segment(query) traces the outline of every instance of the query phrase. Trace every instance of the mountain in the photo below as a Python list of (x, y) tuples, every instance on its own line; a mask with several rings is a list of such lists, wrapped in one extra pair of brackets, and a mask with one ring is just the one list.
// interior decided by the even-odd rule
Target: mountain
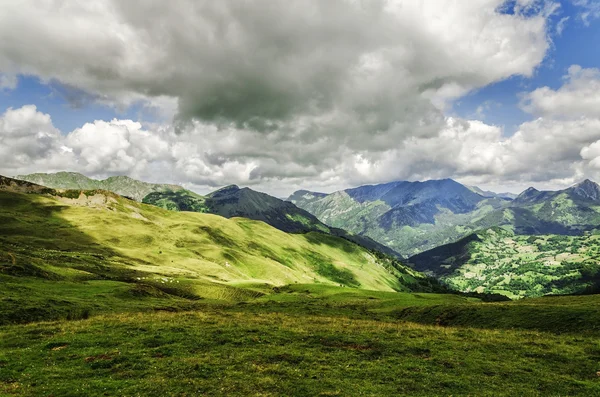
[[(349, 189), (318, 197), (313, 197), (301, 191), (292, 195), (288, 200), (296, 200), (297, 205), (311, 213), (328, 225), (341, 228), (357, 234), (367, 236), (407, 256), (456, 240), (474, 229), (470, 229), (468, 225), (473, 221), (496, 209), (505, 207), (509, 201), (498, 197), (485, 197), (450, 179), (419, 182), (410, 182), (402, 181), (376, 185), (370, 185)], [(299, 200), (305, 195), (309, 196), (309, 200)]]
[(329, 233), (330, 229), (311, 214), (289, 202), (281, 200), (267, 194), (255, 191), (249, 188), (240, 188), (234, 184), (208, 194), (205, 199), (205, 204), (209, 212), (229, 218), (236, 217), (244, 217), (265, 222), (283, 231), (294, 233), (299, 233), (311, 231), (318, 231)]
[(563, 190), (553, 191), (540, 191), (531, 187), (524, 191), (505, 208), (488, 214), (475, 223), (476, 228), (486, 228), (492, 226), (505, 226), (519, 234), (552, 234), (575, 235), (580, 234), (585, 231), (596, 229), (600, 224), (600, 186), (591, 180), (587, 180)]
[(540, 191), (534, 188), (527, 189), (512, 200), (497, 194), (492, 195), (480, 189), (464, 186), (454, 181), (447, 180), (416, 182), (394, 182), (385, 184), (364, 186), (333, 193), (319, 198), (314, 197), (307, 201), (297, 200), (298, 205), (314, 215), (328, 225), (345, 229), (357, 234), (368, 236), (406, 256), (412, 256), (440, 245), (450, 243), (479, 230), (502, 225), (517, 234), (555, 234), (574, 235), (597, 228), (600, 224), (600, 186), (588, 179), (567, 189), (556, 191)]
[(371, 250), (376, 250), (391, 256), (402, 259), (397, 252), (365, 236), (354, 235), (341, 229), (327, 226), (313, 215), (290, 202), (247, 188), (240, 188), (235, 185), (230, 185), (204, 196), (185, 190), (173, 192), (154, 192), (143, 198), (143, 203), (156, 205), (162, 208), (179, 211), (205, 212), (220, 215), (227, 218), (240, 217), (262, 221), (285, 232), (294, 233), (303, 233), (315, 231), (334, 235), (356, 243)]
[(518, 195), (513, 193), (506, 192), (502, 193), (497, 193), (490, 191), (486, 191), (476, 186), (465, 186), (474, 192), (484, 197), (489, 198), (496, 198), (494, 197), (502, 198), (507, 200), (511, 200), (515, 199)]
[(124, 301), (141, 304), (139, 299), (149, 296), (148, 304), (179, 304), (200, 299), (233, 299), (257, 296), (251, 285), (279, 286), (296, 283), (315, 283), (385, 291), (424, 291), (435, 287), (431, 280), (391, 258), (372, 253), (365, 248), (341, 238), (322, 233), (288, 234), (265, 223), (242, 218), (228, 219), (210, 214), (173, 212), (127, 199), (111, 192), (100, 190), (54, 190), (26, 182), (0, 177), (0, 279), (4, 292), (13, 294), (11, 300), (1, 300), (0, 323), (12, 316), (32, 319), (46, 317), (44, 302), (50, 301), (60, 312), (81, 303), (64, 298), (61, 294), (83, 293), (82, 298), (94, 310), (94, 301), (100, 295), (107, 304), (122, 305)]
[(302, 206), (318, 200), (326, 196), (326, 193), (313, 192), (305, 190), (299, 190), (290, 195), (286, 200), (302, 208)]
[(102, 180), (97, 180), (89, 178), (82, 174), (71, 172), (59, 172), (57, 173), (37, 173), (33, 174), (16, 176), (15, 179), (27, 181), (40, 185), (56, 189), (82, 189), (86, 190), (99, 189), (111, 191), (120, 195), (130, 197), (138, 201), (140, 201), (151, 192), (166, 191), (179, 191), (184, 189), (178, 185), (148, 183), (140, 181), (124, 176), (115, 176)]
[(515, 235), (512, 231), (497, 227), (493, 227), (470, 235), (456, 242), (438, 247), (409, 258), (410, 263), (415, 269), (439, 278), (451, 288), (466, 292), (492, 293), (505, 295), (511, 298), (534, 297), (549, 294), (569, 294), (589, 292), (600, 292), (600, 235), (589, 233), (577, 236), (547, 235)]

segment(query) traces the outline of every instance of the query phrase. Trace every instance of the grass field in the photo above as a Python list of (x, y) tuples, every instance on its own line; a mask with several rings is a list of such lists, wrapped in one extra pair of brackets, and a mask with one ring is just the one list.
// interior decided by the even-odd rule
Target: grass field
[[(311, 289), (306, 286), (293, 286), (270, 297), (236, 304), (208, 304), (193, 311), (174, 313), (165, 312), (103, 315), (84, 320), (35, 323), (0, 327), (0, 395), (100, 396), (105, 395), (284, 395), (305, 396), (309, 395), (514, 396), (600, 396), (600, 340), (597, 309), (593, 311), (595, 326), (570, 325), (587, 318), (579, 310), (565, 312), (554, 319), (564, 324), (562, 332), (550, 332), (543, 316), (556, 316), (556, 307), (574, 308), (597, 307), (598, 299), (568, 297), (534, 301), (540, 322), (529, 321), (527, 330), (521, 328), (523, 303), (480, 303), (464, 300), (445, 306), (443, 296), (420, 294), (401, 294), (361, 291), (352, 294), (343, 288)], [(463, 312), (463, 325), (435, 325), (436, 318), (420, 317), (418, 323), (405, 321), (400, 314), (420, 303), (420, 311), (437, 310), (438, 318), (444, 307)], [(477, 311), (500, 308), (507, 317), (504, 328), (496, 329), (495, 318), (478, 316)]]

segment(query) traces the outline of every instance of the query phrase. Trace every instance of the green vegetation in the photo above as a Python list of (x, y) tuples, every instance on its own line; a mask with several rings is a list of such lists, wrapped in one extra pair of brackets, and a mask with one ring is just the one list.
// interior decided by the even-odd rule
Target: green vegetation
[[(80, 318), (108, 311), (149, 310), (172, 307), (177, 310), (194, 306), (201, 300), (239, 301), (265, 294), (262, 290), (292, 283), (318, 283), (390, 291), (431, 290), (437, 288), (432, 281), (401, 264), (392, 269), (388, 263), (392, 260), (337, 237), (315, 232), (304, 234), (287, 234), (264, 223), (241, 218), (227, 219), (215, 215), (172, 212), (124, 199), (112, 193), (99, 191), (72, 191), (51, 196), (0, 191), (0, 277), (3, 287), (0, 291), (0, 323), (66, 318)], [(261, 285), (260, 289), (249, 289), (237, 286), (249, 283)]]
[(143, 198), (142, 202), (146, 204), (150, 204), (172, 211), (185, 211), (205, 213), (210, 211), (206, 205), (204, 197), (188, 190), (181, 190), (179, 191), (172, 191), (154, 192), (150, 193)]
[[(291, 286), (280, 289), (279, 293), (236, 305), (206, 305), (199, 310), (177, 313), (109, 314), (78, 321), (65, 321), (0, 327), (0, 393), (6, 395), (228, 395), (345, 395), (401, 395), (420, 396), (445, 395), (510, 396), (594, 396), (600, 393), (597, 372), (600, 364), (598, 300), (587, 302), (591, 297), (533, 299), (529, 305), (518, 303), (487, 304), (469, 303), (439, 306), (443, 297), (363, 291), (336, 287)], [(547, 317), (563, 326), (555, 333), (544, 321)], [(422, 323), (406, 322), (403, 318), (410, 318)], [(533, 320), (526, 316), (537, 313)]]
[[(600, 396), (600, 311), (600, 295), (546, 297), (508, 302), (483, 303), (476, 297), (457, 294), (426, 293), (441, 290), (435, 281), (409, 268), (396, 259), (325, 233), (289, 234), (256, 220), (199, 213), (170, 211), (132, 201), (102, 190), (57, 191), (0, 177), (0, 396), (193, 395), (291, 395), (361, 395)], [(579, 274), (595, 278), (596, 233), (578, 237), (554, 236), (517, 236), (498, 228), (449, 248), (456, 254), (482, 243), (474, 257), (493, 254), (494, 244), (510, 245), (515, 252), (527, 247), (524, 257), (569, 251), (567, 260), (577, 263)]]
[(542, 296), (548, 294), (567, 294), (597, 292), (600, 286), (600, 236), (589, 233), (579, 236), (546, 235), (530, 236), (517, 235), (503, 228), (491, 228), (453, 244), (443, 246), (410, 258), (416, 269), (429, 272), (439, 277), (452, 288), (467, 292), (494, 293), (503, 294), (513, 298)]

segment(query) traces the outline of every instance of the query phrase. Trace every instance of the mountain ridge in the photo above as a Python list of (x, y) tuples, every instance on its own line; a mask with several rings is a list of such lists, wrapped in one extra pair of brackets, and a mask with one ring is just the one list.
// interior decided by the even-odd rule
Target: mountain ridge
[(100, 180), (90, 178), (80, 173), (63, 171), (55, 173), (38, 173), (23, 175), (18, 175), (13, 179), (23, 180), (51, 188), (60, 189), (81, 189), (86, 190), (99, 189), (112, 191), (120, 195), (130, 197), (138, 201), (142, 201), (143, 197), (152, 192), (161, 191), (179, 191), (185, 188), (172, 184), (166, 184), (150, 183), (137, 180), (127, 176), (113, 176)]
[(340, 227), (355, 233), (368, 236), (381, 243), (390, 246), (405, 256), (410, 256), (459, 239), (479, 229), (495, 226), (506, 226), (521, 234), (557, 233), (562, 234), (576, 234), (592, 228), (600, 222), (600, 186), (588, 179), (568, 188), (556, 191), (540, 191), (534, 188), (528, 188), (512, 200), (497, 194), (492, 195), (463, 185), (451, 179), (443, 179), (420, 182), (397, 181), (378, 185), (369, 185), (335, 192), (320, 198), (307, 201), (298, 200), (298, 205), (316, 216), (328, 225)]

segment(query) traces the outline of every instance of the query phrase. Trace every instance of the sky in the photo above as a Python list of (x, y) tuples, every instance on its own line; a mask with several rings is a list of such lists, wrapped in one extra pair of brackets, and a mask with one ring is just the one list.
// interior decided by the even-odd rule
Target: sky
[(202, 194), (232, 183), (284, 197), (298, 189), (329, 192), (350, 187), (401, 180), (452, 179), (494, 191), (519, 192), (532, 185), (539, 189), (561, 189), (587, 178), (600, 182), (600, 0), (421, 0), (231, 0), (115, 1), (21, 0), (0, 2), (0, 174), (10, 176), (36, 172), (74, 171), (97, 179), (120, 174), (151, 182), (177, 183)]

